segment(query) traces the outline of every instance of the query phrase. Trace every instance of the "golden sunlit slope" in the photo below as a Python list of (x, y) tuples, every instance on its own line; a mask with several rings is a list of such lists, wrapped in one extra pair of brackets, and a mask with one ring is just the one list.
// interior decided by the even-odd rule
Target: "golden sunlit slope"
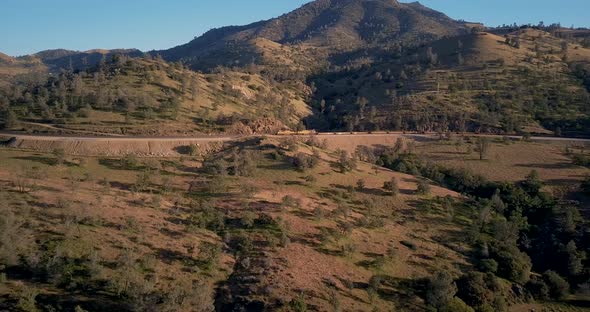
[(42, 73), (46, 72), (47, 68), (40, 60), (34, 57), (24, 57), (16, 58), (0, 53), (0, 87), (6, 87), (21, 77), (35, 72)]
[[(196, 133), (224, 131), (240, 122), (245, 124), (266, 118), (269, 130), (259, 123), (251, 131), (278, 131), (281, 127), (296, 125), (300, 117), (307, 115), (309, 111), (304, 101), (306, 91), (270, 82), (259, 75), (223, 70), (215, 73), (203, 74), (190, 71), (178, 64), (168, 64), (160, 59), (144, 58), (129, 58), (121, 56), (90, 70), (63, 74), (51, 78), (40, 87), (24, 88), (13, 109), (21, 121), (12, 128), (34, 129), (52, 132), (61, 131), (74, 133), (78, 131), (97, 133), (159, 135), (185, 135)], [(245, 126), (235, 131), (248, 131)], [(64, 98), (66, 107), (61, 106)]]
[[(417, 191), (420, 179), (360, 162), (344, 172), (338, 169), (339, 154), (297, 141), (257, 140), (234, 142), (207, 156), (204, 165), (194, 159), (83, 158), (66, 156), (62, 161), (52, 155), (0, 149), (0, 161), (11, 165), (0, 168), (0, 196), (7, 205), (0, 208), (1, 215), (17, 221), (5, 234), (19, 236), (10, 247), (23, 261), (11, 262), (3, 271), (7, 277), (0, 287), (0, 309), (12, 309), (23, 294), (34, 290), (38, 304), (76, 306), (93, 311), (118, 310), (145, 310), (146, 302), (175, 311), (210, 311), (214, 302), (220, 311), (260, 306), (273, 310), (287, 307), (300, 296), (312, 308), (329, 311), (334, 299), (356, 310), (387, 309), (393, 306), (425, 309), (424, 301), (414, 285), (436, 270), (446, 270), (457, 276), (468, 263), (469, 246), (458, 237), (473, 213), (461, 207), (461, 195), (435, 185), (427, 195)], [(382, 285), (373, 286), (388, 291), (390, 295), (371, 294), (363, 287), (375, 277), (382, 277)], [(298, 157), (314, 158), (315, 165), (303, 169), (295, 167), (292, 161)], [(393, 177), (400, 184), (397, 196), (382, 188)], [(440, 206), (443, 199), (458, 206), (452, 215)], [(40, 279), (33, 281), (29, 275), (16, 272), (40, 272)], [(22, 176), (22, 188), (12, 186)], [(360, 190), (356, 185), (361, 179), (366, 183)]]
[(356, 129), (402, 129), (424, 131), (444, 131), (448, 129), (455, 131), (511, 132), (534, 128), (544, 131), (541, 126), (554, 131), (558, 127), (580, 132), (578, 125), (588, 114), (585, 104), (589, 95), (574, 66), (578, 64), (590, 64), (590, 51), (577, 44), (568, 43), (545, 32), (532, 29), (524, 29), (509, 34), (505, 37), (483, 32), (443, 39), (382, 58), (379, 62), (358, 67), (346, 67), (313, 79), (316, 89), (315, 108), (319, 110), (322, 99), (326, 108), (317, 124), (312, 121), (315, 127), (346, 127)]

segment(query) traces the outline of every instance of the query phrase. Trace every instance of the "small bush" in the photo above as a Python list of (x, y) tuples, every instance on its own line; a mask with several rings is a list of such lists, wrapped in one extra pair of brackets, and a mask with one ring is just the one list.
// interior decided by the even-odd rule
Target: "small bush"
[(464, 301), (459, 298), (455, 297), (454, 297), (443, 307), (438, 311), (443, 312), (474, 312), (475, 310), (464, 302)]
[(438, 272), (428, 280), (426, 291), (426, 302), (431, 306), (436, 308), (441, 309), (449, 305), (457, 292), (457, 286), (454, 281), (452, 277), (448, 272), (444, 271)]
[(305, 176), (304, 180), (308, 183), (312, 184), (316, 182), (317, 182), (317, 178), (313, 175), (308, 175), (306, 176)]
[(319, 220), (323, 219), (324, 218), (326, 213), (324, 209), (323, 208), (318, 206), (314, 210), (314, 217)]
[(311, 156), (308, 155), (304, 153), (298, 153), (292, 159), (292, 165), (296, 168), (301, 171), (306, 171), (306, 170), (315, 168), (318, 164), (319, 163), (318, 158)]
[(190, 144), (188, 148), (188, 152), (190, 156), (197, 156), (199, 153), (199, 149), (197, 145), (195, 144)]
[(55, 148), (52, 153), (55, 158), (55, 164), (58, 165), (62, 165), (65, 161), (65, 150), (62, 148)]
[(281, 234), (280, 241), (280, 246), (284, 248), (287, 247), (290, 243), (291, 242), (289, 237), (287, 233), (283, 231)]
[(295, 312), (306, 312), (307, 310), (307, 305), (304, 300), (303, 295), (304, 294), (302, 294), (297, 297), (293, 299), (289, 302), (289, 307)]
[(338, 154), (338, 169), (339, 167), (341, 173), (346, 173), (356, 169), (357, 166), (356, 159), (348, 154), (348, 152), (339, 149)]
[(530, 280), (526, 285), (527, 290), (532, 294), (535, 299), (543, 301), (548, 300), (550, 297), (549, 291), (550, 292), (548, 285), (541, 278), (537, 278), (535, 277)]
[(236, 253), (243, 254), (247, 254), (251, 252), (253, 248), (253, 243), (250, 237), (245, 234), (235, 234), (237, 235), (233, 235), (230, 239), (230, 243), (229, 244), (232, 249), (236, 251)]
[(253, 226), (257, 218), (257, 216), (255, 213), (251, 212), (247, 212), (240, 218), (240, 222), (243, 227), (250, 228)]
[(363, 179), (359, 179), (358, 181), (357, 179), (356, 187), (359, 192), (360, 192), (364, 191), (365, 187), (366, 187), (365, 182)]
[(384, 190), (388, 191), (393, 196), (397, 196), (399, 192), (399, 188), (397, 180), (394, 176), (390, 181), (386, 181), (383, 186)]
[(123, 169), (132, 170), (136, 169), (139, 165), (139, 161), (137, 159), (135, 155), (131, 154), (126, 154), (121, 160), (121, 166)]
[(479, 264), (479, 267), (482, 272), (488, 273), (496, 273), (498, 269), (498, 264), (495, 260), (491, 259), (483, 259), (485, 260), (481, 260)]
[(431, 187), (428, 181), (422, 179), (418, 181), (417, 193), (420, 195), (429, 195), (431, 192)]
[(351, 257), (354, 253), (356, 250), (356, 246), (352, 243), (346, 243), (341, 246), (341, 251), (343, 255), (347, 257)]

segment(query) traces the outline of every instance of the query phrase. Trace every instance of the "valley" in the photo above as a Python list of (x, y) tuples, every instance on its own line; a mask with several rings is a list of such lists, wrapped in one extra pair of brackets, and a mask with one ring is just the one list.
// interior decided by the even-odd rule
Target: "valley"
[[(133, 311), (195, 312), (230, 311), (414, 311), (455, 312), (588, 311), (590, 304), (590, 29), (543, 23), (492, 26), (473, 21), (458, 20), (418, 3), (392, 0), (315, 0), (283, 15), (245, 25), (214, 28), (177, 46), (147, 51), (136, 49), (51, 49), (17, 57), (0, 53), (0, 311), (38, 312)], [(144, 17), (137, 8), (128, 13), (139, 25)], [(149, 3), (163, 10), (150, 23), (164, 20), (164, 4)], [(163, 27), (152, 35), (154, 41), (171, 29)], [(120, 32), (103, 30), (115, 39)], [(121, 1), (115, 7), (123, 11), (127, 4)]]

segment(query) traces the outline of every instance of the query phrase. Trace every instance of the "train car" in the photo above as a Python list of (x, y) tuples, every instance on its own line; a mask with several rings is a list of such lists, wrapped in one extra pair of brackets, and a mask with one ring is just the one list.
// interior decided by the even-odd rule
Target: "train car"
[(316, 135), (318, 131), (314, 130), (306, 130), (298, 131), (286, 130), (282, 130), (277, 133), (277, 135), (283, 136), (287, 136), (306, 135)]

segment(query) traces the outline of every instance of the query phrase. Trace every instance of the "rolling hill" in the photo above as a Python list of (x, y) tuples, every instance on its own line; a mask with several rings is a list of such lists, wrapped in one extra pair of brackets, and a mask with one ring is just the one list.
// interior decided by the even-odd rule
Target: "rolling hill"
[(309, 96), (307, 90), (278, 86), (259, 75), (232, 71), (224, 71), (208, 74), (202, 74), (191, 71), (179, 64), (170, 64), (160, 59), (117, 56), (91, 69), (63, 72), (40, 81), (16, 87), (11, 102), (11, 111), (19, 118), (9, 125), (8, 129), (57, 133), (149, 135), (192, 135), (196, 133), (227, 132), (241, 133), (262, 132), (275, 132), (287, 126), (296, 126), (301, 117), (311, 114), (303, 99)]
[[(231, 26), (212, 30), (186, 44), (166, 50), (144, 53), (133, 49), (77, 51), (51, 50), (16, 59), (4, 57), (0, 69), (5, 91), (0, 91), (2, 102), (23, 105), (22, 99), (9, 99), (16, 93), (8, 87), (9, 82), (19, 82), (19, 92), (26, 80), (38, 81), (38, 77), (21, 76), (32, 73), (38, 76), (38, 67), (57, 75), (64, 71), (94, 73), (96, 66), (122, 55), (126, 58), (158, 60), (162, 67), (175, 68), (179, 62), (183, 68), (200, 71), (189, 76), (217, 75), (222, 72), (245, 77), (240, 85), (225, 84), (226, 92), (237, 87), (246, 97), (230, 97), (214, 105), (225, 115), (240, 112), (243, 122), (253, 121), (241, 110), (233, 106), (249, 107), (248, 112), (281, 110), (283, 97), (296, 99), (288, 115), (280, 114), (283, 123), (296, 128), (301, 120), (307, 127), (322, 130), (367, 130), (388, 129), (422, 131), (471, 131), (501, 133), (527, 132), (544, 133), (555, 132), (566, 135), (586, 135), (590, 126), (587, 102), (590, 85), (590, 51), (586, 43), (587, 31), (561, 28), (553, 25), (546, 27), (486, 28), (480, 24), (457, 21), (418, 3), (401, 3), (391, 0), (316, 0), (280, 17), (243, 26)], [(109, 89), (138, 89), (128, 79), (111, 80)], [(223, 131), (232, 128), (227, 126), (199, 127), (190, 131)], [(180, 125), (197, 117), (180, 110)], [(207, 98), (222, 96), (223, 82), (218, 85)], [(24, 120), (37, 123), (44, 122), (33, 116), (19, 116)], [(148, 93), (153, 101), (161, 101), (165, 97)], [(87, 120), (76, 128), (92, 125), (92, 120)], [(204, 110), (211, 101), (207, 100), (198, 106)], [(72, 120), (60, 120), (60, 124), (67, 126)], [(247, 79), (255, 79), (259, 83), (249, 84)], [(15, 113), (29, 112), (15, 107)], [(267, 88), (258, 89), (259, 84), (266, 84)], [(9, 116), (6, 106), (3, 115)]]
[(567, 42), (541, 30), (524, 29), (502, 36), (480, 31), (469, 34), (437, 40), (396, 54), (392, 54), (362, 66), (348, 66), (336, 68), (311, 78), (316, 90), (315, 99), (316, 119), (307, 120), (310, 127), (323, 129), (336, 128), (358, 130), (390, 129), (424, 131), (443, 131), (516, 132), (523, 131), (542, 132), (549, 129), (573, 135), (582, 135), (588, 124), (588, 89), (578, 71), (590, 63), (590, 50), (578, 44)]

